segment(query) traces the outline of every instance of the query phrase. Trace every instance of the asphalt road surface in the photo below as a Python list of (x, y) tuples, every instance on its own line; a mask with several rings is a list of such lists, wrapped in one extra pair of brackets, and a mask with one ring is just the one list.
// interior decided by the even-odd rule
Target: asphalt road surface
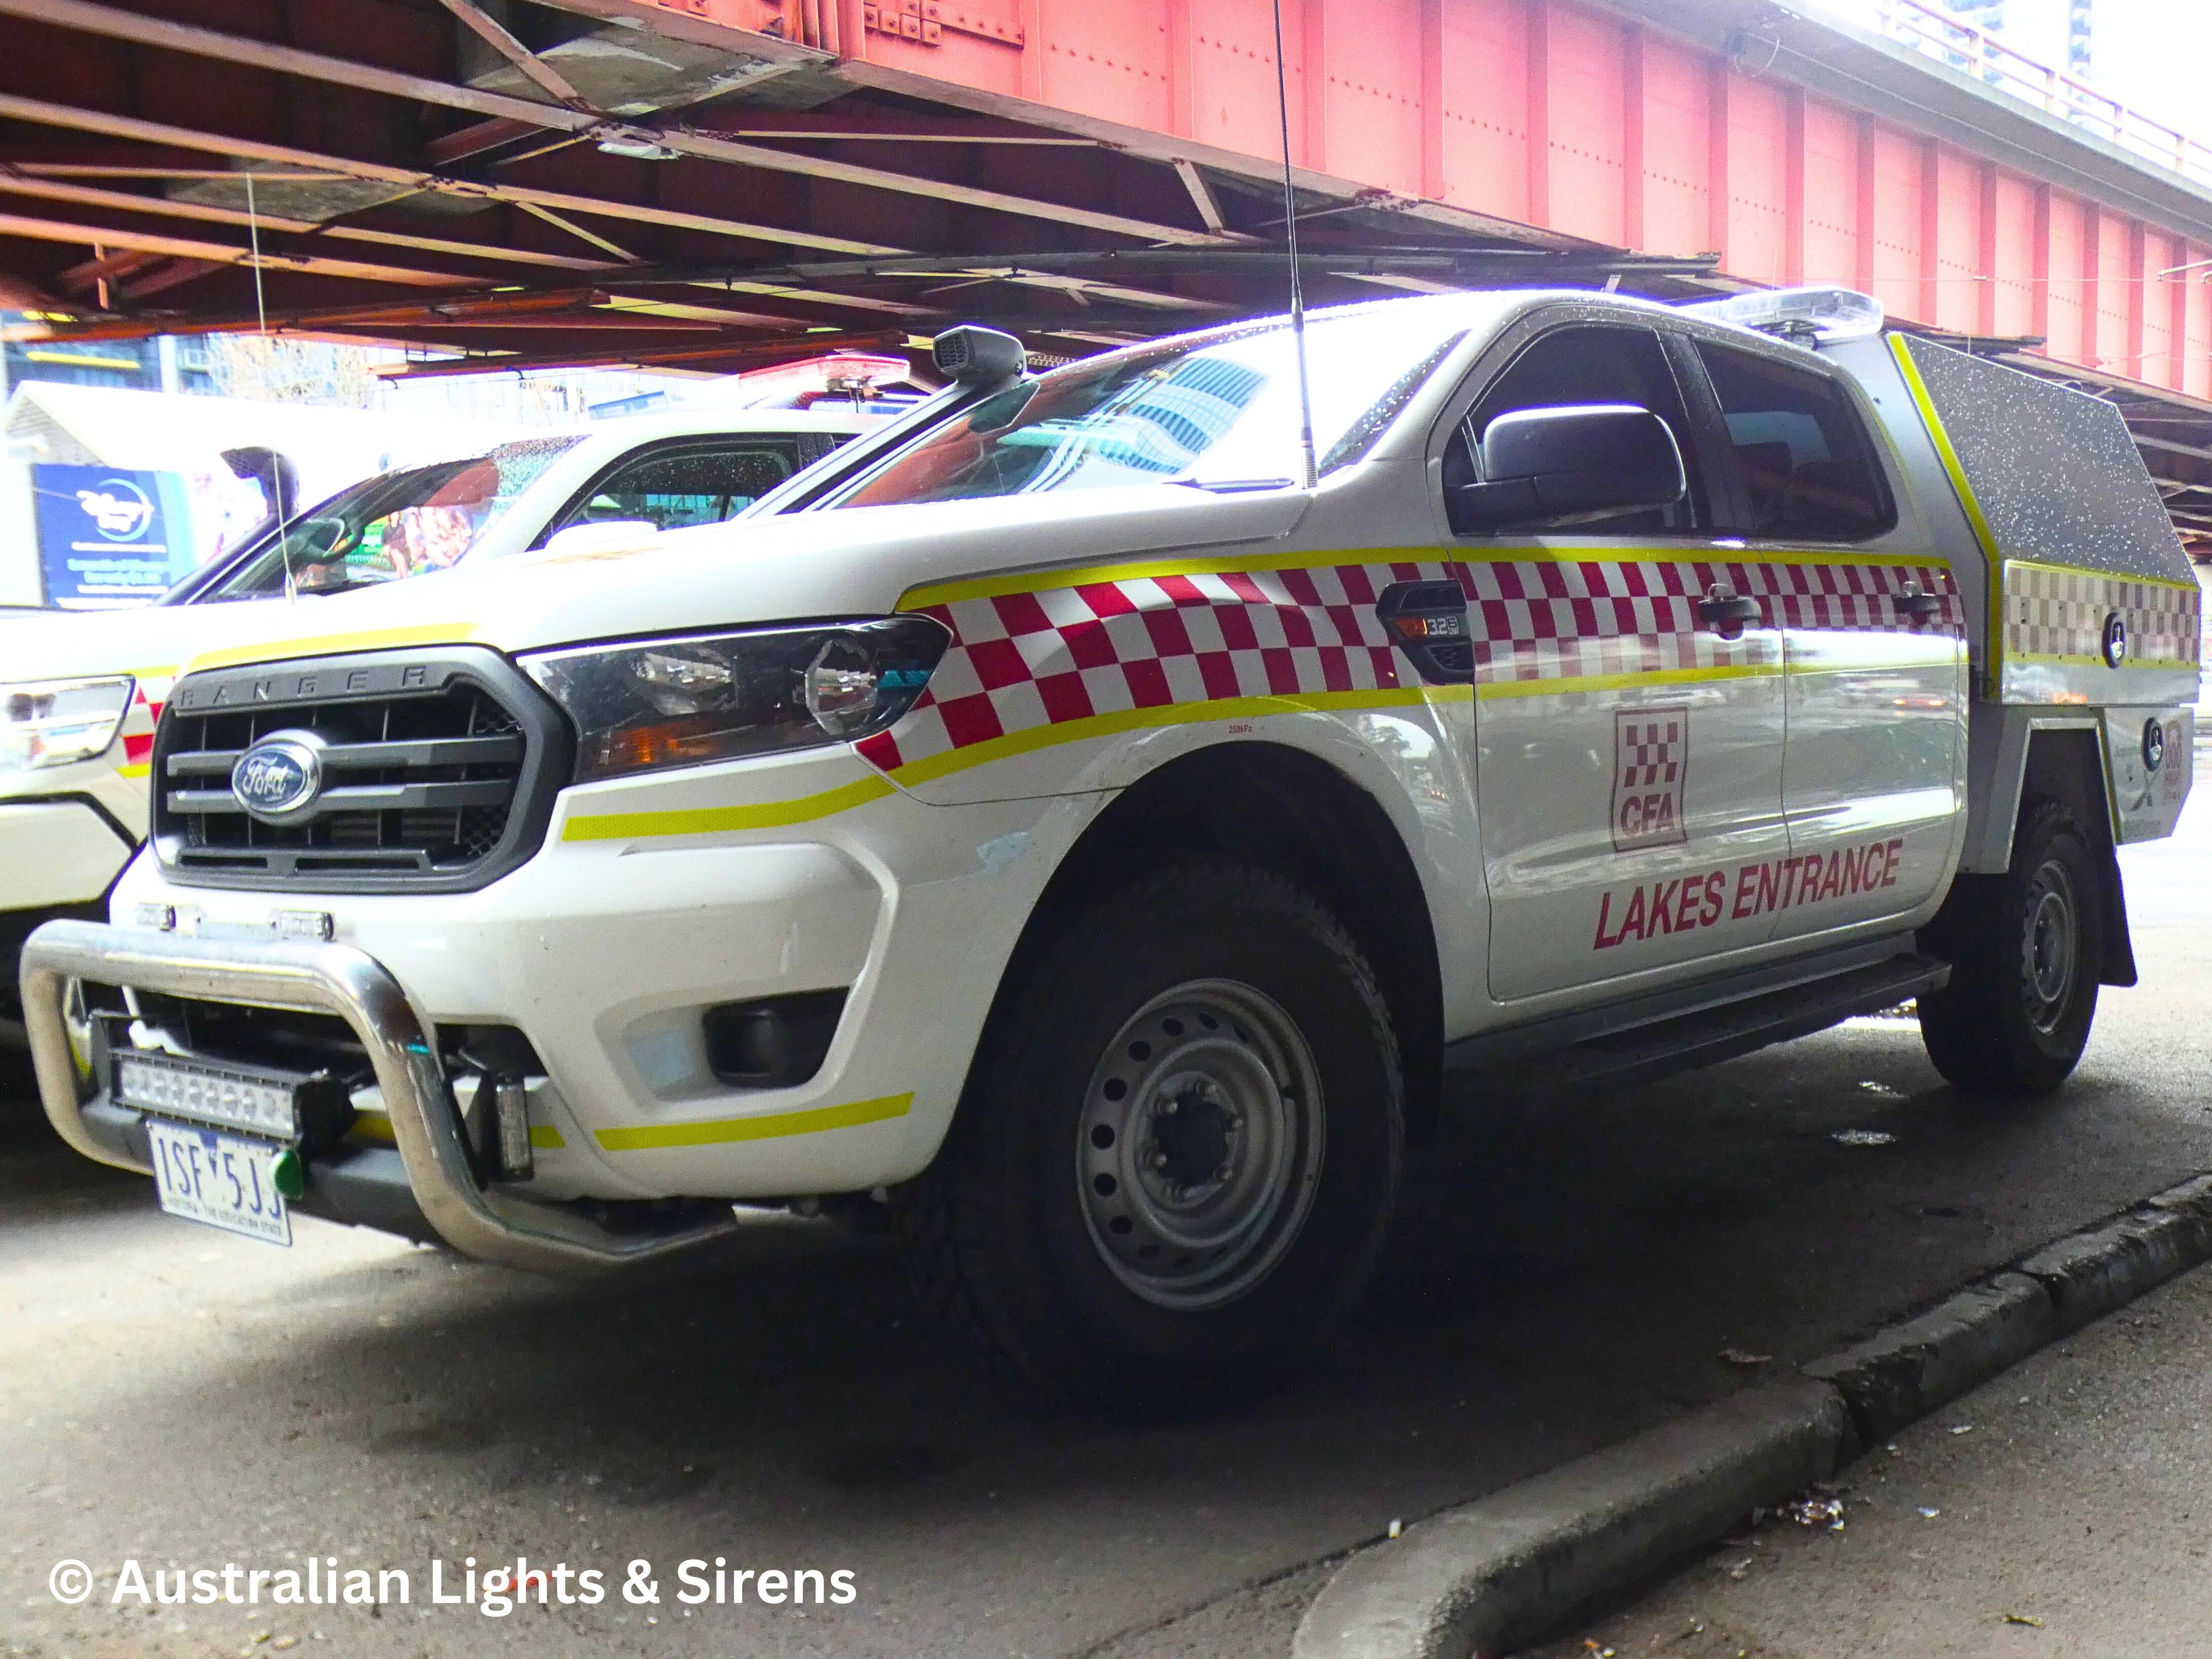
[[(1151, 1401), (1125, 1421), (1057, 1414), (988, 1388), (917, 1318), (889, 1243), (790, 1218), (763, 1218), (714, 1255), (622, 1281), (540, 1280), (309, 1220), (285, 1252), (161, 1215), (148, 1182), (77, 1160), (26, 1113), (0, 1114), (0, 1651), (16, 1656), (195, 1656), (279, 1650), (368, 1656), (640, 1655), (1279, 1656), (1334, 1555), (1407, 1522), (1636, 1432), (1762, 1374), (1720, 1358), (1731, 1347), (1787, 1365), (1817, 1355), (2055, 1236), (2212, 1164), (2212, 789), (2203, 790), (2178, 842), (2125, 855), (2143, 985), (2106, 995), (2083, 1070), (2059, 1098), (2024, 1107), (1963, 1103), (1939, 1082), (1908, 1023), (1867, 1020), (1664, 1085), (1542, 1104), (1502, 1099), (1453, 1123), (1425, 1160), (1387, 1269), (1357, 1321), (1312, 1366), (1262, 1392)], [(411, 1575), (408, 1605), (230, 1607), (112, 1603), (119, 1569), (303, 1569), (308, 1558)], [(493, 1617), (466, 1604), (426, 1606), (434, 1559), (449, 1594), (470, 1557), (601, 1570), (606, 1601)], [(852, 1573), (848, 1605), (678, 1605), (676, 1564), (721, 1556), (732, 1568)], [(98, 1580), (85, 1607), (58, 1605), (48, 1574), (64, 1559), (88, 1563)], [(623, 1599), (629, 1560), (651, 1561), (657, 1606)], [(1848, 1127), (1890, 1132), (1890, 1146), (1839, 1145)]]

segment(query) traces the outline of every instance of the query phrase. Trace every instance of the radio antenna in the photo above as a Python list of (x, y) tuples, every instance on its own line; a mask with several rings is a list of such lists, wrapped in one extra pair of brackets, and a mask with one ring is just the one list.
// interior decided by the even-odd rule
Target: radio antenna
[(1310, 493), (1317, 487), (1317, 477), (1304, 325), (1304, 311), (1297, 240), (1296, 202), (1292, 177), (1287, 99), (1287, 81), (1284, 52), (1281, 0), (1272, 0), (1284, 171), (1284, 196), (1290, 272), (1291, 312), (1300, 413), (1300, 442), (1303, 487)]

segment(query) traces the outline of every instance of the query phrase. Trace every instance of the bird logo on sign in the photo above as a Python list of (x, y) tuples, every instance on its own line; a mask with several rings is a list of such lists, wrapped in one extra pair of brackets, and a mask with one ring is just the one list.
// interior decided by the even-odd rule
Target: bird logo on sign
[(131, 541), (143, 537), (152, 523), (155, 509), (152, 501), (137, 485), (118, 477), (103, 479), (98, 487), (75, 491), (78, 506), (102, 536), (112, 541)]

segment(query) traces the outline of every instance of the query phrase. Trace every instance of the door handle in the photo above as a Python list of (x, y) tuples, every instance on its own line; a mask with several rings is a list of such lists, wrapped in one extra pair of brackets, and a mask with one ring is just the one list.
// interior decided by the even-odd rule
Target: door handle
[(1907, 585), (1904, 590), (1893, 598), (1893, 605), (1899, 614), (1917, 620), (1928, 620), (1942, 615), (1945, 605), (1945, 596), (1922, 592), (1916, 585)]
[(1711, 626), (1739, 628), (1762, 621), (1760, 601), (1752, 597), (1737, 595), (1723, 590), (1716, 590), (1697, 601), (1699, 618)]

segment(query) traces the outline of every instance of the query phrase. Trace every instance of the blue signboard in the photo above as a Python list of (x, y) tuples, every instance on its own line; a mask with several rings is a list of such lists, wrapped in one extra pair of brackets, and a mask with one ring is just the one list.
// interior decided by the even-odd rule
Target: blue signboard
[(49, 606), (76, 610), (107, 609), (144, 603), (159, 595), (194, 563), (182, 479), (173, 474), (103, 467), (40, 464), (33, 468), (46, 601)]

